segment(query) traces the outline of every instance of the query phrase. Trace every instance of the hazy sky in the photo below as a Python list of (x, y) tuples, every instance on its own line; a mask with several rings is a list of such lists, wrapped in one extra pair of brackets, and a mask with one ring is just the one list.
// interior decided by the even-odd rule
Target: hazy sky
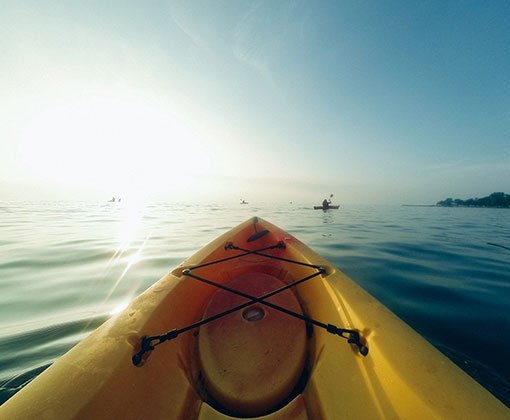
[(510, 2), (506, 1), (224, 1), (0, 1), (0, 200), (67, 199), (107, 200), (112, 195), (183, 201), (317, 201), (333, 192), (339, 203), (432, 203), (449, 196), (467, 198), (510, 189)]

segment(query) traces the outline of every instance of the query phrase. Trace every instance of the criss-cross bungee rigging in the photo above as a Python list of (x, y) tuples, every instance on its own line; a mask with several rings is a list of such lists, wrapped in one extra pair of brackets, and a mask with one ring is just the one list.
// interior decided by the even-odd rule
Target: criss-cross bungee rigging
[[(267, 301), (271, 297), (320, 275), (326, 274), (325, 268), (319, 266), (268, 254), (263, 251), (275, 249), (285, 249), (285, 243), (279, 240), (276, 244), (255, 250), (250, 250), (237, 246), (232, 242), (225, 244), (225, 250), (231, 250), (242, 251), (238, 254), (182, 270), (183, 275), (218, 288), (248, 299), (246, 302), (219, 313), (178, 329), (173, 329), (163, 334), (151, 336), (144, 336), (141, 341), (140, 350), (133, 356), (132, 361), (135, 366), (140, 366), (146, 354), (165, 342), (176, 338), (183, 333), (214, 321), (247, 307), (255, 303), (261, 304), (303, 321), (307, 324), (321, 328), (332, 334), (337, 335), (347, 340), (349, 344), (355, 345), (363, 356), (367, 356), (369, 349), (362, 341), (359, 331), (351, 329), (340, 328), (332, 324), (322, 322)], [(249, 255), (255, 255), (312, 268), (315, 272), (307, 276), (261, 296), (256, 297), (194, 274), (193, 271), (209, 266), (240, 258)], [(266, 230), (258, 231), (254, 222), (255, 232), (247, 241), (252, 242), (270, 232)]]

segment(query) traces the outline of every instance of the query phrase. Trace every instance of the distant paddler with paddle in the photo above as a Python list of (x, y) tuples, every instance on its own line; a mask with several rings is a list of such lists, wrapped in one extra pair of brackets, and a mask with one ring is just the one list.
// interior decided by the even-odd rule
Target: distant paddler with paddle
[(331, 199), (333, 196), (333, 194), (330, 194), (329, 198), (324, 199), (324, 200), (322, 203), (322, 205), (316, 206), (314, 206), (314, 209), (317, 210), (322, 210), (337, 209), (341, 206), (337, 205), (331, 205)]
[(322, 206), (324, 210), (328, 209), (330, 204), (331, 204), (331, 198), (333, 197), (333, 193), (332, 195), (331, 193), (329, 199), (325, 198), (322, 203)]

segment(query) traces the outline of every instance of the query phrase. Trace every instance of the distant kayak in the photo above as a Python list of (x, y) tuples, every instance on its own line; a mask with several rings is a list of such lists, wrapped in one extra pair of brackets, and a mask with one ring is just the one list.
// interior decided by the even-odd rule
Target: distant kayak
[(317, 210), (324, 210), (335, 209), (339, 209), (340, 206), (338, 205), (329, 205), (328, 207), (318, 206), (314, 206), (314, 209)]
[(331, 263), (287, 232), (259, 218), (251, 218), (208, 244), (175, 268), (136, 299), (121, 313), (113, 317), (72, 349), (0, 407), (0, 419), (108, 419), (208, 419), (224, 420), (262, 416), (264, 420), (277, 419), (399, 418), (412, 419), (509, 419), (510, 410), (407, 325)]

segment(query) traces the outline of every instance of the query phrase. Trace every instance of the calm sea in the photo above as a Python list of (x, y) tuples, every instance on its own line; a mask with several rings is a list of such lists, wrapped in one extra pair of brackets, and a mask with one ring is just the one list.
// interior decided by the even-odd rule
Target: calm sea
[(65, 352), (185, 258), (222, 233), (254, 215), (260, 216), (290, 232), (335, 264), (402, 318), (494, 394), (510, 406), (510, 224), (510, 210), (500, 209), (381, 206), (350, 206), (334, 211), (311, 210), (311, 205), (202, 205), (162, 204), (140, 207), (119, 203), (18, 203), (2, 202), (0, 208), (0, 403), (5, 401)]

